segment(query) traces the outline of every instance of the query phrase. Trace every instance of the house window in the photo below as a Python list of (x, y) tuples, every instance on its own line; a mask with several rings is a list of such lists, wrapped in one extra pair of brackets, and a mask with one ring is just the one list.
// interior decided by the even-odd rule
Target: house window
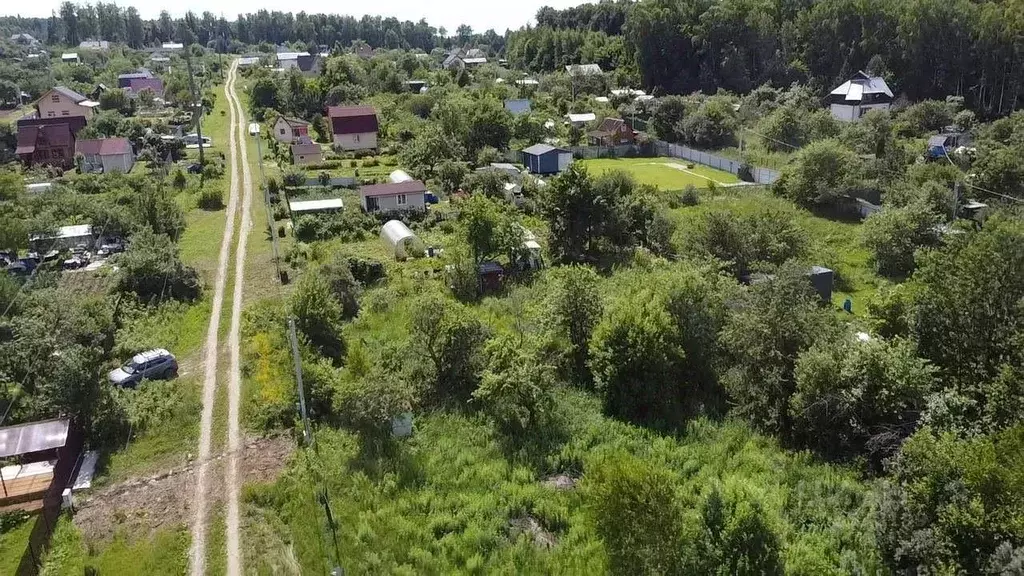
[(379, 210), (378, 199), (375, 197), (366, 197), (366, 208), (367, 212), (374, 212)]
[(47, 113), (47, 117), (53, 117), (55, 116), (55, 112), (53, 111), (48, 111)]
[(407, 198), (405, 194), (398, 194), (397, 197), (397, 205), (399, 206), (403, 206), (407, 204)]
[(359, 142), (360, 140), (359, 134), (354, 134), (354, 142)]
[(280, 128), (280, 133), (281, 135), (285, 135), (286, 134), (286, 130), (284, 128)]
[(57, 94), (53, 94), (51, 97), (51, 101), (54, 103), (60, 103), (60, 96)]
[(67, 110), (62, 110), (61, 113), (62, 116), (69, 116), (69, 111)]
[(64, 158), (63, 149), (53, 149), (53, 157), (56, 158)]

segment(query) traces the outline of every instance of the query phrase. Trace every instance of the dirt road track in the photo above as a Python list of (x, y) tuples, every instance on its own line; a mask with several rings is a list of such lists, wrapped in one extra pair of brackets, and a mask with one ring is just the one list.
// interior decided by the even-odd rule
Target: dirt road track
[[(239, 177), (239, 144), (244, 156), (244, 117), (235, 92), (237, 76), (237, 63), (232, 63), (225, 86), (225, 93), (230, 105), (230, 120), (229, 145), (231, 184), (226, 213), (225, 231), (222, 240), (215, 280), (212, 307), (205, 348), (201, 425), (193, 499), (195, 504), (191, 530), (192, 538), (189, 554), (190, 575), (204, 576), (206, 571), (206, 541), (209, 518), (209, 504), (213, 411), (216, 398), (218, 370), (219, 330), (232, 243), (234, 239), (235, 215), (239, 208), (239, 193), (242, 186)], [(236, 318), (240, 313), (243, 275), (237, 271), (244, 269), (246, 230), (248, 217), (249, 189), (247, 184), (244, 194), (245, 199), (242, 203), (242, 226), (239, 236), (239, 245), (236, 251), (236, 271), (232, 312), (232, 328), (237, 330)], [(238, 450), (238, 368), (237, 345), (231, 348), (231, 375), (229, 382), (229, 451)], [(229, 575), (239, 575), (237, 519), (237, 485), (228, 487), (229, 494), (228, 515), (228, 545)], [(229, 479), (233, 468), (237, 478), (237, 455), (228, 458)], [(230, 517), (232, 496), (234, 504), (234, 532), (232, 536)], [(232, 541), (234, 546), (236, 564), (232, 567)], [(248, 176), (247, 162), (242, 163), (242, 172)], [(233, 342), (237, 343), (237, 333), (232, 331)]]
[[(240, 431), (239, 416), (241, 384), (240, 357), (240, 325), (243, 300), (243, 289), (248, 238), (252, 226), (250, 206), (252, 199), (252, 178), (249, 164), (246, 138), (247, 128), (241, 103), (232, 83), (231, 89), (227, 92), (232, 102), (238, 137), (237, 142), (241, 161), (240, 170), (242, 185), (241, 219), (236, 256), (231, 320), (228, 341), (230, 370), (228, 381), (228, 462), (225, 485), (227, 493), (226, 533), (227, 555), (227, 576), (241, 576), (241, 561), (239, 539), (239, 498), (240, 484), (238, 472), (239, 464)], [(233, 165), (239, 156), (233, 147), (232, 152)], [(238, 183), (238, 172), (232, 171), (233, 183)]]

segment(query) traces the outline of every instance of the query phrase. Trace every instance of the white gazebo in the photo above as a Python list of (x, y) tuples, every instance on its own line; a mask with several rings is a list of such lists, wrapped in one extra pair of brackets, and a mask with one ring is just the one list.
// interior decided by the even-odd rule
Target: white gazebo
[(384, 224), (380, 233), (380, 237), (392, 250), (396, 258), (400, 260), (408, 258), (410, 251), (422, 253), (424, 249), (422, 241), (400, 220), (390, 220)]

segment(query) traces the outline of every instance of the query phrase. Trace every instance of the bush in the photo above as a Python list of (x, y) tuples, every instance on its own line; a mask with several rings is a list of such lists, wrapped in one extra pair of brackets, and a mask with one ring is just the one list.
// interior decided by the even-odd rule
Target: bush
[(739, 168), (737, 173), (737, 177), (741, 180), (745, 182), (754, 182), (754, 177), (752, 172), (752, 168), (748, 163), (743, 163)]
[(280, 185), (277, 179), (273, 177), (267, 178), (267, 185), (268, 193), (272, 196), (277, 195), (280, 191)]
[(175, 188), (179, 190), (183, 190), (187, 185), (187, 180), (186, 176), (182, 170), (176, 170), (174, 175), (172, 184)]
[(218, 163), (207, 163), (203, 168), (202, 175), (203, 173), (204, 178), (214, 179), (222, 177), (224, 174), (224, 169), (222, 165)]
[(290, 170), (283, 175), (283, 182), (285, 186), (295, 187), (303, 185), (306, 180), (306, 176), (304, 172), (297, 170)]
[(362, 167), (375, 167), (379, 164), (375, 157), (365, 158), (362, 162)]
[(274, 207), (273, 214), (274, 220), (284, 220), (289, 217), (289, 213), (288, 209), (286, 205), (282, 203)]
[(199, 297), (201, 291), (199, 277), (194, 269), (183, 264), (180, 260), (177, 246), (165, 234), (155, 234), (147, 228), (142, 228), (139, 232), (135, 233), (127, 250), (119, 259), (119, 274), (117, 286), (119, 291), (134, 293), (139, 297), (152, 299), (168, 297), (176, 300), (193, 301)]
[(277, 233), (280, 238), (285, 238), (286, 236), (286, 230), (285, 226), (282, 224), (277, 226)]
[(679, 199), (681, 204), (687, 206), (695, 206), (699, 204), (700, 200), (699, 192), (694, 185), (688, 185), (684, 190)]
[(198, 206), (205, 210), (218, 210), (224, 207), (222, 191), (218, 188), (214, 187), (204, 187), (200, 194), (198, 201)]

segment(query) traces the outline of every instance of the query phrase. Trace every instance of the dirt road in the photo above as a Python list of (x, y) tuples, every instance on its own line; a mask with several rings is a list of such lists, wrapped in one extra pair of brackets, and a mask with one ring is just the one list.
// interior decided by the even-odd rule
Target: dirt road
[[(237, 130), (237, 141), (241, 162), (240, 170), (242, 185), (241, 219), (235, 266), (235, 278), (231, 320), (228, 341), (230, 370), (228, 381), (228, 462), (225, 482), (227, 493), (226, 530), (227, 560), (227, 576), (237, 576), (241, 575), (241, 560), (239, 542), (239, 478), (238, 474), (240, 439), (239, 410), (241, 385), (240, 352), (240, 326), (243, 298), (243, 289), (248, 236), (252, 226), (250, 206), (252, 199), (252, 179), (248, 158), (246, 137), (247, 127), (241, 103), (232, 84), (227, 93), (232, 101), (233, 123)], [(233, 165), (239, 156), (232, 147), (232, 159)], [(233, 182), (237, 184), (239, 173), (232, 171)], [(237, 65), (234, 69), (237, 78)]]
[(189, 554), (190, 572), (191, 576), (203, 576), (206, 571), (206, 543), (209, 518), (209, 502), (211, 489), (221, 483), (211, 483), (211, 453), (214, 404), (216, 400), (218, 370), (219, 330), (231, 249), (234, 239), (236, 213), (241, 209), (241, 222), (236, 251), (234, 293), (232, 301), (231, 329), (228, 342), (230, 364), (228, 382), (228, 460), (226, 478), (227, 498), (227, 552), (229, 576), (239, 575), (241, 570), (238, 535), (238, 497), (237, 474), (239, 439), (239, 377), (238, 337), (242, 299), (247, 233), (251, 226), (249, 206), (251, 195), (251, 180), (245, 146), (246, 122), (235, 89), (237, 78), (237, 63), (233, 63), (228, 73), (225, 90), (230, 112), (229, 148), (231, 185), (226, 212), (225, 230), (221, 245), (215, 281), (212, 309), (205, 347), (203, 405), (193, 500), (195, 505), (192, 523), (192, 540)]

